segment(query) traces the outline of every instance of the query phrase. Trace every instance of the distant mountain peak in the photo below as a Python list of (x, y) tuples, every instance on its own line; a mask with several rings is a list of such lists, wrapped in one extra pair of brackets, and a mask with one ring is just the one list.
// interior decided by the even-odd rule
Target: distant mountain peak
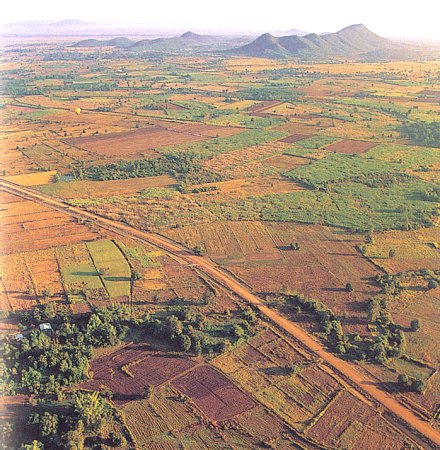
[(201, 38), (202, 36), (202, 35), (195, 33), (191, 31), (188, 31), (186, 32), (180, 36), (181, 38), (190, 39), (194, 39)]

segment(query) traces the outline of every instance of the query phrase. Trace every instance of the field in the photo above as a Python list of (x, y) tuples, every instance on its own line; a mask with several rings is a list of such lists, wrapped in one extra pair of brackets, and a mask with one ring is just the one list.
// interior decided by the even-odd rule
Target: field
[(238, 133), (242, 130), (235, 128), (230, 128), (224, 129), (220, 127), (201, 125), (175, 125), (171, 123), (164, 126), (153, 125), (147, 128), (140, 128), (136, 130), (95, 136), (74, 138), (66, 140), (67, 144), (98, 154), (108, 156), (135, 156), (153, 158), (159, 155), (154, 149), (161, 147), (187, 143), (191, 142), (204, 140), (210, 137), (227, 136)]
[(207, 366), (202, 366), (194, 369), (179, 377), (171, 383), (172, 385), (184, 394), (189, 396), (192, 400), (210, 419), (220, 421), (231, 418), (256, 406), (256, 403), (249, 397), (237, 388), (226, 378), (214, 369)]
[(173, 178), (166, 176), (147, 177), (124, 180), (98, 181), (84, 181), (62, 182), (41, 185), (36, 188), (44, 193), (67, 199), (72, 198), (85, 198), (130, 195), (139, 194), (143, 189), (154, 188), (172, 188), (176, 186), (176, 182)]
[[(365, 307), (369, 298), (380, 291), (373, 278), (381, 272), (358, 252), (357, 247), (363, 242), (362, 235), (344, 233), (339, 230), (320, 226), (297, 225), (285, 223), (233, 222), (222, 223), (215, 222), (208, 225), (186, 227), (168, 231), (167, 235), (191, 247), (203, 245), (209, 257), (222, 264), (256, 291), (265, 294), (276, 292), (281, 288), (286, 289), (303, 294), (310, 298), (322, 300), (338, 314), (343, 314), (347, 317), (343, 324), (351, 331), (366, 334), (366, 323)], [(300, 249), (295, 252), (288, 247), (291, 242), (299, 244)], [(344, 289), (347, 282), (352, 283), (354, 290), (349, 293)]]
[[(229, 377), (250, 391), (265, 406), (272, 410), (294, 429), (316, 444), (340, 448), (352, 448), (362, 441), (362, 448), (401, 448), (404, 441), (395, 431), (376, 411), (345, 390), (343, 384), (323, 366), (309, 359), (308, 355), (283, 339), (272, 331), (267, 330), (257, 337), (242, 345), (233, 353), (215, 359), (214, 364), (227, 373)], [(365, 431), (369, 436), (369, 441), (365, 441)], [(334, 410), (342, 411), (336, 414)]]
[(158, 386), (186, 371), (197, 364), (191, 359), (159, 353), (151, 350), (150, 345), (132, 344), (105, 356), (99, 358), (93, 361), (91, 369), (93, 373), (93, 380), (82, 383), (81, 388), (96, 390), (101, 389), (105, 386), (112, 390), (114, 394), (113, 401), (119, 405), (123, 405), (132, 400), (142, 398), (148, 385)]
[(3, 231), (0, 247), (0, 253), (5, 254), (44, 249), (58, 245), (72, 244), (84, 241), (97, 239), (99, 234), (91, 230), (88, 226), (79, 223), (69, 216), (61, 212), (55, 212), (49, 208), (7, 193), (1, 193), (2, 202), (1, 219)]
[[(389, 231), (382, 233), (374, 233), (374, 242), (366, 245), (366, 256), (367, 256), (389, 273), (397, 273), (412, 270), (428, 269), (429, 270), (438, 270), (440, 267), (439, 254), (440, 250), (437, 247), (440, 242), (440, 232), (438, 227), (432, 227), (434, 228), (407, 231), (401, 232)], [(390, 257), (390, 251), (394, 252), (395, 256)]]

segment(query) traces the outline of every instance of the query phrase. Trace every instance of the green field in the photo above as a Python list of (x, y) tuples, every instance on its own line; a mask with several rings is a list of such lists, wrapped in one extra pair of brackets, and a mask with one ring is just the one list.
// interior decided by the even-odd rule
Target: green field
[(129, 265), (120, 251), (113, 241), (107, 240), (99, 240), (101, 241), (89, 242), (86, 244), (94, 264), (108, 293), (110, 298), (126, 296), (130, 296), (130, 283), (131, 273)]

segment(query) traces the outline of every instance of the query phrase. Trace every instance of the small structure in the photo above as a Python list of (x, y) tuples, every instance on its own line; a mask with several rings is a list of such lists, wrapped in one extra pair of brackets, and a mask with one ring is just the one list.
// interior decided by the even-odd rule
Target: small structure
[(14, 338), (16, 342), (20, 342), (24, 339), (24, 335), (21, 333), (17, 333), (14, 337)]
[(38, 326), (39, 331), (40, 331), (50, 336), (52, 335), (53, 331), (52, 327), (50, 323), (43, 323)]

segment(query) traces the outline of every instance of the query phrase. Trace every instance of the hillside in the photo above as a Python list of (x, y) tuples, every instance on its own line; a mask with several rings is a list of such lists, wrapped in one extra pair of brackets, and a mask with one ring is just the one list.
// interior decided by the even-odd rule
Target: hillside
[(277, 37), (267, 34), (262, 35), (252, 42), (241, 47), (228, 51), (229, 54), (256, 57), (269, 57), (273, 58), (288, 57), (316, 58), (341, 57), (352, 57), (364, 54), (364, 53), (399, 48), (400, 46), (389, 40), (381, 37), (373, 33), (361, 24), (347, 27), (335, 33), (330, 33), (323, 35), (312, 33), (305, 36), (298, 36), (296, 35)]
[(134, 41), (124, 37), (119, 37), (109, 40), (104, 40), (92, 39), (94, 38), (83, 40), (72, 45), (72, 47), (107, 47), (126, 48), (134, 44)]
[(217, 50), (229, 48), (234, 45), (241, 45), (250, 39), (225, 36), (220, 36), (202, 35), (189, 31), (177, 37), (164, 37), (153, 39), (144, 39), (137, 41), (132, 41), (126, 38), (119, 38), (108, 40), (86, 39), (73, 44), (73, 47), (107, 47), (124, 48), (129, 50), (138, 51), (175, 52), (180, 52), (188, 50), (195, 50), (204, 51)]

